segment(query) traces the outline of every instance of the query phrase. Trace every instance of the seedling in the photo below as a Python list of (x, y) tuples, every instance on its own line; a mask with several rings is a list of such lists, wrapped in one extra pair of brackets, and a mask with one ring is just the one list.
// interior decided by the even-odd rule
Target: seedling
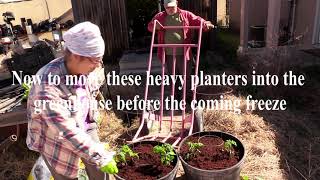
[(115, 161), (118, 163), (127, 164), (126, 157), (128, 157), (128, 156), (132, 158), (139, 158), (138, 153), (133, 152), (129, 146), (127, 145), (123, 145), (117, 152), (115, 156)]
[(153, 148), (153, 151), (158, 154), (160, 154), (161, 159), (161, 163), (164, 165), (170, 165), (171, 161), (172, 163), (174, 159), (176, 154), (175, 153), (173, 147), (169, 144), (163, 144), (162, 146), (158, 145)]
[(23, 98), (21, 99), (26, 100), (27, 99), (29, 95), (30, 89), (31, 88), (30, 85), (29, 85), (25, 83), (24, 84), (23, 82), (22, 87), (24, 90)]
[(200, 154), (200, 150), (199, 149), (204, 146), (202, 143), (197, 143), (187, 142), (187, 144), (189, 147), (189, 151), (186, 155), (186, 159), (188, 160), (194, 157), (195, 157), (195, 155), (198, 151)]
[(229, 153), (231, 157), (234, 153), (234, 151), (233, 146), (237, 147), (237, 143), (233, 140), (226, 140), (224, 144), (224, 148), (228, 153), (229, 151)]

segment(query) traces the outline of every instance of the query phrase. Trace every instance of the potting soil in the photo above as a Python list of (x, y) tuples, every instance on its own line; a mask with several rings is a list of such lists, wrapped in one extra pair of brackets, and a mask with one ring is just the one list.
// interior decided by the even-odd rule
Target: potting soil
[[(224, 149), (224, 143), (223, 139), (219, 137), (209, 136), (206, 136), (202, 137), (192, 137), (188, 138), (182, 146), (181, 149), (181, 154), (184, 160), (190, 165), (197, 168), (205, 170), (216, 170), (225, 169), (229, 167), (231, 167), (239, 162), (240, 158), (239, 157), (239, 152), (236, 147), (235, 149), (234, 147), (234, 154), (230, 156), (230, 153)], [(191, 142), (196, 143), (200, 142), (204, 145), (196, 151), (191, 157), (187, 158), (187, 155), (189, 151), (189, 147), (186, 142)]]
[(119, 171), (117, 175), (127, 180), (135, 180), (139, 179), (148, 180), (153, 180), (158, 179), (166, 175), (172, 171), (174, 167), (174, 166), (170, 165), (166, 166), (161, 164), (160, 155), (153, 152), (153, 146), (149, 144), (140, 144), (131, 149), (136, 153), (138, 153), (139, 158), (133, 158), (127, 157), (127, 163), (126, 165), (122, 165), (118, 163)]

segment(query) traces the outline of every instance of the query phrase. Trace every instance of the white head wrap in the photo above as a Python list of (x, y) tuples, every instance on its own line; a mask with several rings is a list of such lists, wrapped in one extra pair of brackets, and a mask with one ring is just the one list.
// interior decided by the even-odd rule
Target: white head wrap
[(66, 48), (71, 52), (78, 55), (88, 57), (102, 57), (104, 54), (105, 48), (105, 44), (98, 26), (92, 23), (87, 21), (88, 22), (83, 22), (78, 24), (71, 28), (66, 32), (64, 33), (63, 38), (65, 42), (65, 48)]

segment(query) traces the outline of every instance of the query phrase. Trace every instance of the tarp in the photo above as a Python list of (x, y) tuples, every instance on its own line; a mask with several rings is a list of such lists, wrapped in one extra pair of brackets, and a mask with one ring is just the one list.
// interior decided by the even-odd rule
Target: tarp
[[(21, 23), (20, 17), (21, 18), (32, 19), (33, 23), (39, 23), (39, 22), (44, 20), (49, 19), (49, 15), (50, 13), (50, 18), (56, 18), (60, 16), (72, 8), (71, 4), (71, 0), (32, 0), (30, 1), (24, 1), (4, 4), (0, 4), (0, 24), (4, 24), (3, 18), (1, 16), (3, 12), (9, 11), (13, 13), (15, 17), (15, 21), (12, 21), (13, 25), (20, 25)], [(0, 0), (0, 2), (5, 1), (11, 1), (9, 0)]]
[(16, 2), (27, 1), (31, 1), (29, 0), (0, 0), (0, 4), (4, 4), (9, 3)]

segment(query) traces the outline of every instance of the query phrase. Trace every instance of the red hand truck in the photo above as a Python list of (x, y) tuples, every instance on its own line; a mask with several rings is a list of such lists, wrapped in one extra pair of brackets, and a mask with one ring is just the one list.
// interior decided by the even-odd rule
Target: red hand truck
[[(189, 115), (186, 114), (186, 107), (182, 111), (182, 116), (174, 117), (175, 113), (173, 109), (171, 110), (169, 118), (164, 118), (163, 114), (164, 112), (164, 85), (162, 82), (161, 87), (161, 91), (160, 110), (157, 114), (153, 111), (147, 111), (147, 107), (145, 106), (142, 112), (141, 120), (140, 125), (136, 133), (131, 142), (136, 142), (144, 140), (161, 140), (162, 142), (166, 142), (170, 139), (175, 139), (171, 143), (175, 148), (179, 143), (185, 136), (190, 135), (194, 132), (197, 131), (202, 131), (203, 127), (201, 118), (195, 118), (195, 109), (192, 109)], [(165, 48), (173, 48), (173, 64), (172, 75), (175, 76), (176, 58), (176, 48), (184, 48), (184, 72), (183, 74), (184, 82), (186, 82), (186, 78), (187, 62), (186, 56), (187, 48), (197, 48), (195, 68), (195, 76), (197, 76), (198, 72), (200, 53), (202, 34), (203, 23), (200, 23), (200, 26), (166, 26), (162, 25), (159, 21), (155, 20), (154, 23), (148, 64), (147, 77), (150, 75), (152, 64), (153, 48), (158, 47), (163, 47), (162, 56), (162, 72), (161, 77), (164, 78), (165, 72)], [(157, 24), (163, 29), (195, 29), (199, 31), (198, 36), (198, 44), (154, 44), (156, 29)], [(158, 132), (154, 134), (141, 135), (142, 129), (147, 125), (148, 129), (152, 128), (152, 126), (157, 125), (156, 127)], [(161, 133), (162, 126), (164, 121), (169, 121), (170, 125), (170, 132)], [(173, 124), (178, 122), (182, 124), (178, 134), (173, 134)], [(146, 102), (148, 98), (149, 87), (149, 83), (146, 83), (144, 99), (144, 102)], [(185, 103), (186, 97), (186, 83), (183, 83), (183, 95), (182, 99)], [(196, 100), (196, 86), (193, 86), (192, 100)], [(175, 88), (173, 84), (171, 87), (171, 95), (174, 100), (175, 92)], [(190, 129), (186, 129), (186, 125), (187, 123), (191, 124), (189, 128)], [(198, 129), (195, 131), (194, 125), (197, 124)]]

